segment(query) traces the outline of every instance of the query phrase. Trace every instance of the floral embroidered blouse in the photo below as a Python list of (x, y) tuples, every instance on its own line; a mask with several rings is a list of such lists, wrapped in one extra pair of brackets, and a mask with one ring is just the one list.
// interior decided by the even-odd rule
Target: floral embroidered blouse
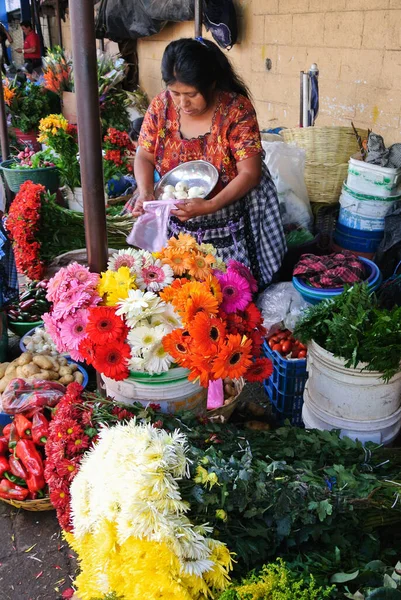
[(220, 173), (220, 182), (223, 187), (237, 176), (237, 162), (262, 153), (259, 128), (255, 111), (251, 102), (245, 97), (236, 93), (221, 92), (216, 110), (214, 114), (210, 131), (203, 135), (190, 139), (182, 138), (180, 131), (180, 115), (168, 91), (164, 91), (152, 100), (144, 119), (139, 139), (139, 145), (149, 152), (154, 154), (156, 171), (162, 176), (183, 162), (202, 159), (212, 163)]

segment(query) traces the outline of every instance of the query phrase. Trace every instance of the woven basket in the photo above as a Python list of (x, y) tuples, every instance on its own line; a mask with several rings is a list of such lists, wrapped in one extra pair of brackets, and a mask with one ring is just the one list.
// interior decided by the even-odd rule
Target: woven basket
[(221, 407), (211, 410), (207, 411), (207, 418), (212, 421), (223, 422), (227, 422), (232, 415), (239, 402), (239, 398), (245, 384), (244, 378), (242, 378), (233, 381), (234, 386), (236, 393), (235, 397), (228, 403), (225, 404)]
[[(342, 185), (347, 175), (349, 158), (360, 150), (352, 127), (307, 127), (309, 128), (286, 129), (280, 132), (286, 143), (293, 143), (306, 150), (305, 180), (310, 201), (330, 204), (338, 202), (341, 192)], [(357, 130), (362, 139), (367, 137), (367, 130)]]
[(17, 509), (21, 509), (32, 512), (40, 512), (54, 510), (54, 508), (50, 501), (50, 498), (47, 497), (42, 499), (30, 500), (20, 501), (1, 498), (0, 499), (1, 500)]
[(57, 167), (47, 167), (36, 169), (11, 169), (10, 166), (15, 163), (15, 160), (9, 160), (1, 163), (0, 167), (3, 171), (5, 178), (10, 189), (13, 193), (18, 193), (21, 185), (27, 181), (31, 181), (36, 184), (42, 184), (51, 193), (57, 192), (59, 185), (59, 173)]
[(319, 235), (319, 248), (325, 250), (330, 250), (339, 212), (339, 205), (337, 204), (315, 203), (311, 205), (315, 223), (314, 228), (315, 233)]
[[(46, 278), (50, 278), (63, 267), (67, 266), (72, 262), (77, 262), (82, 265), (88, 266), (87, 249), (77, 249), (63, 254), (56, 257), (46, 269), (45, 274)], [(109, 258), (118, 251), (114, 249), (109, 249), (108, 254)]]

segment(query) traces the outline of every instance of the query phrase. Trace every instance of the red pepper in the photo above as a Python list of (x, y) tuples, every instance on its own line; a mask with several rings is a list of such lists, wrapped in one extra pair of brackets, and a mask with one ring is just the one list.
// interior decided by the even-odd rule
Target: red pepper
[(14, 421), (16, 428), (18, 436), (23, 439), (32, 439), (32, 422), (27, 419), (24, 415), (20, 413), (15, 415)]
[(37, 477), (43, 476), (43, 463), (42, 459), (32, 440), (22, 439), (17, 442), (16, 448), (16, 453), (17, 457), (21, 460), (24, 466), (27, 471), (29, 476), (33, 475)]
[(8, 445), (10, 449), (11, 449), (15, 448), (20, 438), (17, 432), (15, 422), (12, 422), (11, 425), (9, 440)]
[(32, 425), (32, 436), (34, 443), (38, 446), (44, 446), (47, 440), (49, 427), (49, 423), (45, 416), (41, 413), (38, 413), (33, 416)]
[(33, 493), (37, 492), (44, 488), (46, 484), (44, 478), (43, 474), (40, 476), (32, 475), (28, 475), (27, 480), (26, 478), (26, 483), (30, 492)]
[(9, 440), (12, 423), (8, 423), (3, 429), (2, 435), (8, 440)]
[(29, 490), (18, 485), (14, 484), (6, 479), (2, 479), (0, 482), (0, 497), (7, 499), (13, 499), (22, 501), (26, 499), (29, 493)]
[(4, 455), (8, 454), (8, 441), (6, 437), (0, 437), (0, 455)]
[(27, 474), (26, 470), (22, 464), (20, 460), (11, 455), (9, 458), (10, 472), (15, 476), (26, 480), (27, 476)]
[(8, 459), (4, 456), (0, 456), (0, 477), (3, 477), (4, 473), (10, 470), (10, 465)]

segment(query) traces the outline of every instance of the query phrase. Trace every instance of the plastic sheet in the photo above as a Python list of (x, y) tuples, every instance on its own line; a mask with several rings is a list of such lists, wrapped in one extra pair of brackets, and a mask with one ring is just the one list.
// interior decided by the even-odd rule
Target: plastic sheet
[(138, 248), (152, 252), (158, 252), (166, 245), (167, 241), (168, 223), (171, 211), (179, 201), (173, 199), (169, 200), (161, 200), (144, 202), (143, 206), (144, 214), (139, 217), (135, 223), (131, 232), (127, 238), (127, 243)]
[(55, 407), (65, 394), (66, 388), (57, 382), (39, 380), (32, 383), (20, 378), (16, 378), (9, 383), (2, 395), (2, 404), (3, 412), (10, 415), (14, 415), (20, 413), (37, 409), (39, 410), (44, 407)]
[(305, 301), (299, 293), (293, 286), (291, 282), (283, 282), (272, 285), (261, 294), (258, 299), (257, 304), (262, 313), (263, 319), (263, 325), (267, 331), (267, 336), (282, 328), (293, 331), (298, 320), (301, 318), (304, 311), (312, 305)]
[(375, 261), (382, 273), (384, 280), (392, 276), (398, 264), (401, 260), (401, 208), (397, 208), (390, 214), (385, 217), (385, 223), (384, 236), (375, 255)]
[(163, 28), (167, 21), (185, 21), (194, 19), (194, 2), (190, 0), (102, 0), (99, 9), (96, 25), (96, 37), (101, 38), (106, 38), (116, 41), (150, 36), (156, 34)]
[(265, 162), (269, 170), (277, 189), (283, 224), (286, 227), (293, 225), (310, 230), (313, 222), (313, 218), (311, 208), (304, 177), (306, 155), (305, 150), (282, 142), (270, 142), (262, 141), (262, 146), (265, 153)]

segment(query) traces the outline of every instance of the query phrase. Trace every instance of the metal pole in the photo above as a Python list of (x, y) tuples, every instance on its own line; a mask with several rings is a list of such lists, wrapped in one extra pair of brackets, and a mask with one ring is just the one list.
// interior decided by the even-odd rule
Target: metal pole
[(86, 0), (74, 0), (70, 5), (73, 63), (76, 95), (81, 177), (83, 192), (86, 244), (88, 255), (88, 264), (91, 270), (99, 273), (106, 269), (108, 255), (106, 217), (103, 176), (101, 131), (97, 71), (96, 42), (93, 3)]
[(57, 37), (57, 43), (61, 48), (62, 46), (62, 26), (61, 22), (60, 5), (60, 0), (55, 0), (55, 15), (56, 19)]
[(203, 11), (203, 0), (195, 0), (195, 38), (202, 37), (202, 33)]

